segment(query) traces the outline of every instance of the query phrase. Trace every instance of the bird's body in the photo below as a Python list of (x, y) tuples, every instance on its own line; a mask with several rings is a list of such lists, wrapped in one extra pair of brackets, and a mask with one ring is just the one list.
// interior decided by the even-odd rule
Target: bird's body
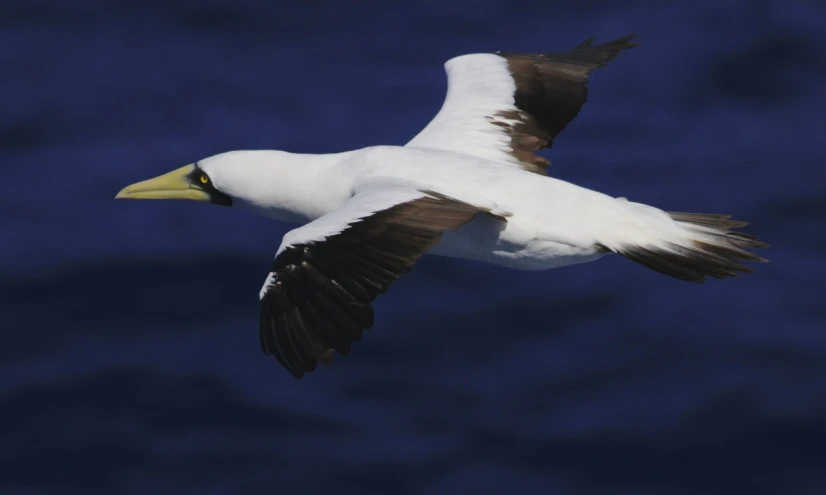
[(576, 116), (585, 100), (588, 74), (614, 58), (619, 51), (636, 45), (627, 37), (597, 46), (588, 40), (568, 52), (537, 54), (475, 54), (456, 57), (445, 64), (449, 80), (447, 96), (439, 114), (405, 146), (376, 146), (337, 154), (307, 155), (276, 151), (236, 151), (216, 155), (169, 173), (125, 188), (117, 197), (145, 199), (191, 199), (244, 208), (277, 220), (302, 224), (285, 235), (259, 294), (261, 302), (260, 337), (262, 346), (298, 379), (321, 363), (329, 364), (334, 353), (345, 354), (373, 323), (372, 302), (425, 253), (461, 258), (523, 270), (539, 270), (592, 261), (614, 252), (657, 271), (686, 281), (701, 282), (707, 277), (726, 278), (752, 270), (740, 261), (766, 261), (745, 249), (765, 247), (756, 237), (731, 230), (746, 224), (722, 215), (676, 213), (610, 196), (545, 175), (549, 161), (534, 152), (550, 147), (557, 134)]
[[(633, 220), (624, 201), (554, 178), (526, 172), (516, 167), (504, 167), (496, 162), (455, 152), (422, 148), (393, 146), (375, 146), (345, 153), (311, 156), (273, 151), (240, 151), (219, 155), (198, 164), (208, 171), (214, 164), (208, 160), (223, 162), (218, 166), (236, 170), (249, 166), (257, 169), (249, 174), (251, 184), (244, 189), (261, 188), (262, 201), (240, 202), (238, 206), (277, 220), (305, 223), (318, 219), (340, 208), (357, 192), (371, 188), (430, 190), (468, 203), (487, 208), (506, 217), (505, 222), (482, 215), (455, 231), (446, 232), (428, 254), (476, 260), (518, 269), (547, 269), (596, 259), (608, 253), (595, 248), (600, 240), (613, 230), (629, 228), (628, 222)], [(309, 173), (306, 181), (292, 181), (277, 204), (267, 204), (265, 199), (284, 182), (281, 167), (300, 168)], [(221, 189), (220, 174), (211, 174), (217, 187)]]

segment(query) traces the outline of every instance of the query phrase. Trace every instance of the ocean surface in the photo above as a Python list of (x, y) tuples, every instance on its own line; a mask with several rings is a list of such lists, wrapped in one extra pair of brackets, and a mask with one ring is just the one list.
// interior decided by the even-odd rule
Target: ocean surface
[[(823, 495), (826, 489), (826, 3), (815, 1), (422, 1), (3, 0), (0, 5), (0, 493), (6, 495), (79, 494), (390, 494)], [(569, 48), (594, 34), (600, 42), (636, 32), (642, 44), (593, 74), (589, 101), (547, 155), (555, 177), (668, 210), (733, 214), (773, 247), (760, 253), (772, 260), (741, 279), (692, 284), (669, 278), (617, 257), (546, 272), (522, 272), (428, 256), (376, 302), (377, 324), (348, 355), (298, 381), (260, 351), (257, 294), (283, 235), (293, 227), (228, 208), (184, 202), (115, 202), (119, 188), (226, 150), (271, 148), (308, 153), (334, 152), (378, 144), (403, 144), (428, 122), (442, 104), (445, 88), (444, 61), (458, 54), (491, 51), (551, 51)]]

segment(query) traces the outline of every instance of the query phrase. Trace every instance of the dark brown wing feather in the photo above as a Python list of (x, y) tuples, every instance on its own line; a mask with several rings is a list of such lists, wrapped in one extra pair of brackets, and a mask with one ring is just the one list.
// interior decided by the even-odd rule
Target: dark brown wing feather
[(570, 51), (555, 53), (498, 53), (508, 61), (508, 67), (516, 85), (514, 97), (516, 110), (503, 111), (493, 116), (492, 122), (505, 128), (511, 139), (511, 154), (523, 163), (527, 170), (543, 174), (551, 162), (533, 152), (551, 147), (554, 139), (576, 116), (587, 99), (587, 83), (590, 72), (607, 64), (622, 50), (639, 45), (631, 41), (635, 35), (631, 35), (609, 42), (597, 45), (592, 44), (593, 38), (589, 38)]
[(454, 230), (471, 221), (478, 214), (490, 211), (428, 191), (430, 196), (399, 204), (357, 221), (341, 232), (318, 242), (293, 245), (285, 249), (275, 258), (272, 269), (276, 279), (261, 299), (260, 336), (263, 353), (273, 355), (296, 379), (314, 370), (318, 362), (329, 365), (334, 352), (347, 355), (352, 343), (361, 339), (363, 331), (373, 326), (372, 300), (387, 290), (391, 283), (410, 270), (416, 260), (439, 241), (443, 232)]

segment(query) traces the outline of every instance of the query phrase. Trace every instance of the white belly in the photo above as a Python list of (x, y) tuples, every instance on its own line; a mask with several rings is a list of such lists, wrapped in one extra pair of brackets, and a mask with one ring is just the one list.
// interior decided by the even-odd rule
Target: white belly
[(434, 255), (475, 260), (510, 268), (528, 270), (544, 270), (596, 260), (608, 253), (597, 250), (595, 246), (579, 246), (554, 240), (542, 233), (528, 228), (517, 220), (510, 218), (507, 224), (487, 216), (479, 216), (476, 220), (457, 231), (444, 233), (439, 244), (428, 252)]

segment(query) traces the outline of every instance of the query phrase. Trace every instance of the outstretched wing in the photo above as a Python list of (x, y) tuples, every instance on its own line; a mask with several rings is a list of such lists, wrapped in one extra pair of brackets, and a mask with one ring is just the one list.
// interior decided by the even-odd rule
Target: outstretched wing
[(454, 230), (469, 222), (478, 214), (491, 214), (489, 210), (432, 192), (412, 190), (372, 190), (356, 194), (343, 207), (286, 234), (277, 253), (270, 272), (260, 293), (260, 338), (264, 354), (273, 355), (296, 379), (315, 369), (318, 362), (329, 364), (334, 352), (347, 355), (352, 343), (361, 339), (363, 330), (373, 326), (372, 301), (386, 291), (392, 282), (410, 270), (416, 260), (439, 241), (443, 232)]
[(516, 53), (472, 54), (455, 57), (445, 63), (448, 85), (446, 98), (438, 114), (407, 146), (453, 150), (484, 158), (512, 163), (528, 171), (545, 174), (550, 162), (533, 152), (551, 146), (555, 138), (576, 116), (587, 99), (587, 83), (590, 72), (605, 65), (624, 49), (636, 46), (632, 35), (602, 44), (592, 45), (593, 38), (585, 41), (572, 50), (558, 53)]

